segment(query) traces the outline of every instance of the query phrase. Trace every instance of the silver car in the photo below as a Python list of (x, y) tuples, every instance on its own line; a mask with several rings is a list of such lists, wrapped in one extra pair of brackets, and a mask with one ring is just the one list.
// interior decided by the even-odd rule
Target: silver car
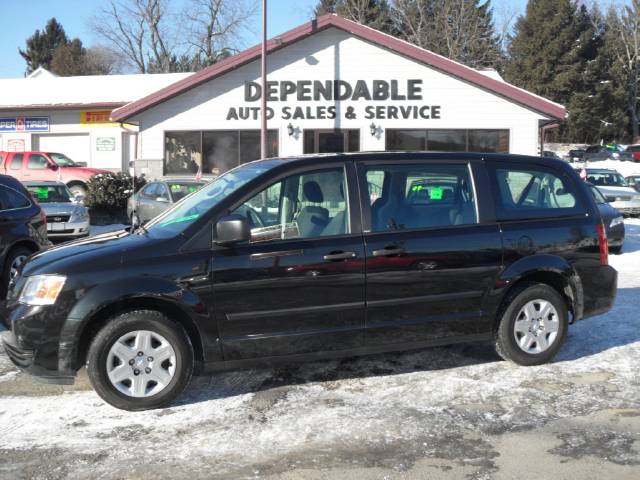
[(180, 179), (172, 180), (171, 179), (151, 182), (142, 187), (136, 194), (129, 198), (127, 206), (127, 213), (132, 225), (136, 226), (145, 223), (155, 217), (186, 196), (200, 189), (207, 182)]
[(47, 235), (49, 239), (70, 239), (88, 236), (90, 227), (90, 218), (88, 210), (83, 204), (80, 197), (75, 197), (64, 183), (55, 181), (30, 181), (23, 184), (43, 209), (47, 220)]
[(603, 194), (610, 205), (618, 210), (625, 216), (640, 216), (640, 193), (629, 185), (620, 173), (615, 170), (607, 169), (600, 169), (586, 168), (586, 180), (590, 183), (596, 185), (599, 191)]

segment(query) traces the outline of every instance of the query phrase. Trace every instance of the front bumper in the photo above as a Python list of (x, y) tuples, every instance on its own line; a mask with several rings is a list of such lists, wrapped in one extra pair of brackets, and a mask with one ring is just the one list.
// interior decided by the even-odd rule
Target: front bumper
[(1, 340), (7, 355), (14, 365), (22, 370), (47, 383), (64, 384), (73, 384), (76, 374), (74, 366), (74, 352), (70, 345), (66, 346), (60, 343), (60, 333), (54, 322), (50, 321), (52, 312), (39, 307), (19, 305), (7, 309), (4, 303), (0, 308), (0, 315), (2, 322), (9, 330), (0, 334)]
[(79, 222), (73, 222), (47, 223), (47, 234), (48, 238), (78, 238), (88, 236), (90, 231), (90, 224), (89, 220)]

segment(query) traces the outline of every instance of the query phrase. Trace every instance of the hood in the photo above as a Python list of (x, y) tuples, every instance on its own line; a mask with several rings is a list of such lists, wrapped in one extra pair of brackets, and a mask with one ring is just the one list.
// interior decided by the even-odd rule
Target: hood
[(63, 214), (71, 214), (80, 207), (81, 208), (85, 208), (80, 205), (75, 203), (69, 202), (53, 202), (51, 203), (39, 203), (40, 206), (44, 211), (46, 215)]
[(52, 274), (56, 273), (63, 274), (97, 266), (102, 263), (111, 265), (121, 262), (123, 252), (140, 247), (147, 248), (158, 241), (143, 235), (131, 234), (125, 230), (121, 230), (61, 244), (36, 254), (25, 263), (21, 274), (27, 276), (37, 274)]
[(629, 196), (633, 196), (638, 195), (638, 192), (634, 189), (630, 187), (606, 186), (601, 186), (597, 185), (598, 190), (606, 196), (616, 196), (620, 195)]

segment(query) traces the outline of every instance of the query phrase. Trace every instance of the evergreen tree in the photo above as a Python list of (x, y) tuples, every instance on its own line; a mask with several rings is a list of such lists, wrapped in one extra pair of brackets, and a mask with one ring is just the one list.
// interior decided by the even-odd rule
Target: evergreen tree
[(455, 60), (473, 68), (499, 67), (502, 60), (499, 36), (496, 34), (493, 22), (493, 13), (490, 0), (483, 2), (479, 0), (395, 0), (394, 8), (395, 27), (400, 37), (421, 47)]
[(51, 63), (55, 50), (59, 47), (68, 43), (68, 39), (62, 26), (55, 18), (51, 18), (47, 23), (45, 28), (42, 32), (37, 29), (34, 34), (26, 40), (26, 50), (19, 49), (20, 55), (24, 58), (27, 63), (26, 74), (29, 74), (41, 66), (47, 69), (51, 69)]
[(80, 39), (76, 38), (71, 41), (63, 45), (58, 46), (55, 50), (50, 65), (50, 71), (60, 76), (76, 76), (90, 74), (87, 70), (86, 51)]
[(556, 102), (566, 104), (579, 86), (585, 59), (582, 53), (591, 49), (583, 45), (588, 36), (586, 24), (577, 13), (577, 5), (570, 0), (529, 0), (525, 15), (518, 18), (508, 50), (509, 58), (504, 71), (507, 81)]
[(392, 33), (392, 10), (387, 0), (319, 0), (314, 12), (316, 17), (329, 13), (334, 13), (348, 19), (387, 33)]

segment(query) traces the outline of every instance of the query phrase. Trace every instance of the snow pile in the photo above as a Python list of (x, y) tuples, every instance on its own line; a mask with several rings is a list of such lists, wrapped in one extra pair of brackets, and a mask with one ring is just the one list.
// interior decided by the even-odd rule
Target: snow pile
[(636, 174), (640, 175), (640, 162), (621, 161), (611, 160), (604, 160), (606, 161), (594, 162), (576, 162), (571, 164), (574, 169), (578, 169), (583, 167), (597, 169), (610, 169), (615, 170), (625, 177)]

